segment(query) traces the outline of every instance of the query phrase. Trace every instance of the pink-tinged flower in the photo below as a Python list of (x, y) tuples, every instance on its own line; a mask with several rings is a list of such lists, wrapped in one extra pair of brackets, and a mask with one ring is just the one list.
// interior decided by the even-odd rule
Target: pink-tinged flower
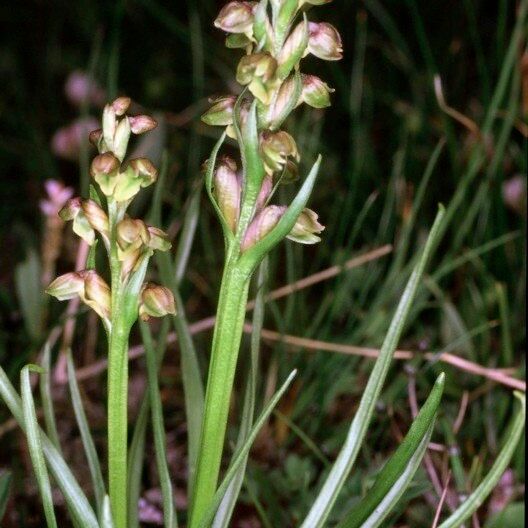
[(243, 242), (241, 247), (242, 251), (246, 251), (266, 236), (278, 223), (284, 214), (287, 208), (286, 206), (282, 206), (270, 205), (261, 210), (255, 217), (249, 226), (245, 234)]
[(141, 300), (139, 310), (139, 315), (142, 320), (146, 321), (151, 317), (162, 317), (169, 314), (175, 315), (176, 311), (173, 294), (168, 288), (152, 283), (147, 283), (144, 287), (141, 294)]
[(74, 191), (71, 187), (67, 187), (60, 181), (49, 179), (44, 182), (44, 187), (47, 195), (46, 199), (40, 200), (40, 208), (44, 215), (51, 217), (56, 217), (61, 209), (63, 208), (66, 203), (72, 196)]
[(74, 71), (67, 78), (64, 89), (66, 96), (71, 103), (77, 106), (81, 106), (86, 102), (94, 106), (103, 106), (106, 96), (105, 92), (98, 84), (98, 83), (83, 71)]
[(319, 23), (309, 22), (309, 32), (308, 51), (317, 57), (324, 60), (333, 61), (340, 60), (343, 56), (342, 42), (340, 34), (335, 27), (328, 23), (323, 22)]
[(53, 136), (51, 142), (51, 146), (53, 153), (59, 157), (73, 161), (78, 159), (81, 147), (83, 141), (88, 139), (90, 133), (99, 126), (98, 121), (91, 117), (86, 118), (81, 118), (74, 121), (69, 125), (58, 129)]
[(257, 4), (255, 2), (239, 1), (232, 1), (223, 7), (214, 23), (216, 27), (230, 33), (241, 33), (252, 34), (252, 30), (254, 19), (254, 9)]
[(213, 193), (219, 208), (223, 215), (225, 221), (233, 233), (236, 231), (240, 207), (241, 187), (237, 172), (237, 167), (235, 161), (226, 156), (218, 163), (214, 176), (214, 188)]

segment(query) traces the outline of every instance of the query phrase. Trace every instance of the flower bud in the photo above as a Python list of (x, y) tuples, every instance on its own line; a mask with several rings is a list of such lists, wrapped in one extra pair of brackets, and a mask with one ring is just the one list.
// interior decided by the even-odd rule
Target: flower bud
[(149, 235), (149, 240), (148, 245), (151, 249), (165, 252), (169, 250), (172, 245), (170, 241), (167, 233), (160, 229), (156, 227), (152, 226), (148, 226), (147, 228)]
[(131, 132), (131, 128), (129, 118), (125, 116), (124, 118), (120, 120), (115, 131), (113, 142), (113, 147), (112, 149), (116, 157), (122, 162), (125, 156)]
[(202, 121), (207, 124), (213, 126), (227, 126), (233, 124), (233, 112), (236, 101), (236, 96), (223, 96), (209, 101), (214, 105), (201, 116)]
[(300, 159), (295, 141), (291, 135), (284, 131), (277, 132), (265, 132), (262, 134), (261, 147), (265, 167), (268, 173), (272, 173), (282, 170), (286, 162), (288, 157), (292, 157), (297, 160)]
[(305, 208), (299, 216), (292, 230), (287, 237), (289, 239), (296, 242), (304, 244), (314, 244), (322, 240), (316, 235), (321, 233), (325, 227), (318, 222), (318, 215), (313, 211), (307, 208)]
[(120, 162), (112, 152), (106, 152), (95, 157), (91, 165), (91, 175), (99, 185), (102, 191), (107, 197), (112, 195), (117, 182), (117, 174), (120, 166)]
[(268, 113), (269, 121), (266, 125), (273, 129), (277, 129), (288, 116), (290, 112), (294, 109), (298, 102), (300, 94), (300, 84), (297, 77), (294, 75), (290, 75), (281, 85), (275, 98), (273, 104), (270, 108)]
[(276, 84), (274, 77), (277, 67), (277, 61), (270, 55), (266, 53), (255, 53), (257, 54), (243, 56), (239, 63), (236, 76), (237, 82), (243, 85), (247, 85), (252, 94), (264, 104), (269, 104), (272, 91)]
[(118, 223), (116, 230), (118, 246), (122, 252), (139, 249), (140, 247), (149, 243), (150, 237), (147, 227), (143, 221), (138, 219), (132, 219), (127, 217)]
[(82, 208), (82, 200), (77, 197), (69, 200), (66, 204), (59, 212), (59, 216), (65, 221), (73, 220), (73, 226), (72, 224), (73, 231), (90, 245), (94, 244), (95, 238), (95, 233)]
[(155, 119), (150, 116), (146, 115), (137, 115), (139, 116), (128, 117), (132, 133), (137, 135), (145, 133), (152, 130), (156, 128), (158, 123)]
[(225, 221), (233, 233), (235, 232), (239, 214), (241, 189), (239, 179), (236, 172), (237, 169), (235, 161), (225, 156), (222, 161), (219, 163), (214, 176), (214, 196)]
[(302, 77), (303, 88), (301, 97), (303, 102), (314, 108), (321, 109), (330, 106), (330, 93), (334, 92), (335, 90), (331, 88), (319, 78), (313, 75), (307, 75), (303, 74)]
[(80, 294), (81, 298), (86, 305), (90, 306), (102, 319), (110, 319), (111, 301), (111, 292), (110, 288), (104, 280), (93, 270), (86, 270), (79, 273), (84, 279), (84, 290)]
[(140, 179), (141, 183), (141, 187), (146, 187), (152, 184), (157, 180), (158, 172), (150, 160), (146, 158), (138, 158), (130, 160), (129, 165), (136, 174), (136, 177)]
[(245, 234), (241, 247), (242, 251), (246, 251), (267, 235), (277, 224), (287, 209), (285, 206), (278, 206), (272, 205), (266, 207), (257, 214), (249, 226)]
[(131, 97), (121, 96), (123, 97), (119, 97), (112, 102), (111, 106), (114, 111), (116, 116), (120, 116), (124, 115), (130, 106), (131, 102)]
[(84, 288), (84, 280), (77, 272), (71, 272), (60, 276), (53, 281), (46, 289), (46, 293), (56, 298), (60, 301), (69, 300), (77, 297)]
[(142, 320), (146, 321), (151, 317), (161, 317), (170, 314), (175, 315), (176, 311), (173, 294), (168, 288), (151, 283), (147, 283), (144, 287), (141, 294), (141, 302), (139, 308), (139, 315)]
[(309, 30), (308, 51), (315, 56), (321, 59), (331, 61), (340, 60), (342, 57), (342, 42), (341, 37), (335, 27), (330, 24), (324, 22), (320, 23), (309, 22)]
[(82, 210), (87, 220), (92, 228), (107, 237), (108, 237), (109, 233), (109, 222), (107, 214), (104, 211), (95, 201), (91, 200), (82, 201)]
[(77, 162), (87, 135), (98, 123), (94, 118), (90, 117), (77, 119), (67, 126), (59, 128), (54, 134), (51, 141), (51, 147), (54, 154), (62, 158)]
[(278, 62), (277, 77), (282, 80), (286, 78), (294, 68), (298, 65), (306, 50), (308, 43), (308, 34), (307, 25), (305, 21), (298, 24), (287, 39), (280, 52), (278, 58)]
[(251, 36), (254, 19), (254, 8), (257, 2), (235, 1), (230, 2), (222, 8), (218, 16), (214, 22), (214, 26), (229, 33), (245, 33)]

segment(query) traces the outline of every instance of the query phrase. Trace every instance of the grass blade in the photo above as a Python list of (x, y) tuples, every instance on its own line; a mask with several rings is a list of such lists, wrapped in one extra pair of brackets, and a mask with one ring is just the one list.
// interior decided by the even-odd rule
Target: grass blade
[(39, 492), (43, 505), (47, 526), (50, 528), (57, 528), (57, 524), (55, 516), (50, 482), (42, 448), (41, 437), (32, 392), (30, 377), (30, 371), (41, 373), (42, 369), (35, 365), (26, 365), (21, 372), (21, 390), (23, 414), (30, 457), (38, 484)]
[(74, 412), (79, 429), (92, 481), (97, 508), (99, 512), (103, 512), (103, 503), (106, 493), (104, 481), (95, 445), (92, 437), (83, 405), (81, 396), (76, 377), (75, 369), (70, 349), (67, 353), (67, 361), (68, 383)]
[(231, 482), (241, 465), (245, 460), (257, 435), (278, 402), (293, 380), (297, 372), (293, 370), (284, 383), (271, 399), (256, 421), (251, 431), (244, 444), (234, 457), (228, 470), (222, 482), (218, 488), (209, 507), (199, 523), (200, 528), (209, 528), (216, 511), (224, 496)]
[(146, 323), (141, 321), (140, 326), (141, 333), (145, 350), (148, 380), (148, 389), (151, 411), (154, 436), (155, 452), (157, 467), (163, 499), (164, 525), (168, 528), (175, 528), (177, 525), (176, 513), (174, 507), (172, 487), (167, 463), (166, 444), (166, 438), (164, 425), (162, 405), (159, 391), (158, 380), (158, 363), (155, 352), (150, 329)]
[(145, 453), (146, 435), (147, 430), (150, 406), (149, 398), (144, 395), (135, 423), (134, 431), (129, 451), (127, 478), (127, 486), (129, 497), (128, 505), (127, 524), (128, 528), (139, 528), (138, 505), (141, 489), (141, 478), (143, 470), (143, 461)]
[(441, 205), (421, 257), (408, 282), (388, 331), (368, 382), (355, 417), (351, 425), (345, 442), (320, 492), (301, 527), (312, 528), (322, 526), (326, 520), (345, 481), (348, 476), (358, 454), (369, 425), (386, 376), (394, 353), (413, 302), (428, 259), (433, 248), (437, 245), (439, 232), (444, 215), (444, 209)]
[(431, 435), (434, 428), (434, 423), (427, 430), (425, 435), (412, 455), (404, 469), (397, 480), (385, 495), (377, 507), (365, 521), (360, 526), (363, 528), (377, 528), (397, 504), (405, 491), (410, 484), (415, 474), (419, 467), (426, 452)]
[(493, 490), (499, 481), (500, 478), (508, 466), (524, 430), (526, 404), (524, 395), (516, 391), (515, 395), (518, 399), (520, 403), (518, 411), (506, 436), (506, 441), (495, 462), (489, 472), (481, 483), (459, 508), (442, 523), (439, 528), (456, 528), (460, 526), (471, 517)]
[(42, 371), (40, 377), (40, 381), (39, 385), (46, 432), (50, 440), (60, 453), (61, 452), (59, 437), (56, 424), (52, 397), (51, 392), (51, 382), (50, 378), (51, 364), (51, 348), (49, 342), (45, 343), (41, 365)]
[(419, 465), (422, 457), (417, 455), (426, 438), (425, 447), (422, 451), (423, 457), (431, 433), (442, 396), (445, 382), (445, 376), (443, 372), (437, 379), (429, 396), (410, 428), (406, 436), (394, 454), (379, 473), (373, 485), (368, 491), (366, 495), (345, 517), (339, 524), (337, 528), (358, 528), (364, 526), (377, 526), (368, 523), (376, 519), (383, 520), (397, 501), (387, 499), (401, 496), (411, 481), (415, 472)]
[[(77, 524), (85, 528), (100, 528), (94, 512), (71, 471), (60, 454), (45, 434), (41, 431), (41, 440), (43, 452), (48, 464), (51, 474), (62, 492)], [(21, 399), (10, 382), (4, 370), (0, 366), (0, 395), (5, 402), (11, 413), (22, 429), (26, 432), (26, 427), (24, 419)]]
[(9, 497), (10, 491), (11, 482), (12, 478), (11, 473), (7, 472), (0, 474), (0, 522), (5, 514)]
[(108, 495), (105, 495), (103, 501), (101, 521), (101, 528), (113, 528), (114, 526), (111, 510), (110, 500)]

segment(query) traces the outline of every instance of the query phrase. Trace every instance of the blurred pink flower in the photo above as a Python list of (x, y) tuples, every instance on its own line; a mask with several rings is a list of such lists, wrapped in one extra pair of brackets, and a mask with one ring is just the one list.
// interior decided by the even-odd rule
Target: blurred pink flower
[(67, 78), (64, 89), (66, 96), (71, 103), (77, 106), (81, 106), (85, 101), (94, 106), (101, 106), (104, 104), (106, 95), (104, 90), (97, 84), (97, 82), (83, 71), (73, 71)]
[(47, 195), (46, 199), (40, 200), (40, 208), (44, 215), (48, 217), (57, 217), (60, 210), (73, 195), (74, 191), (72, 187), (67, 187), (60, 181), (49, 179), (44, 182), (44, 186)]
[(502, 191), (504, 203), (516, 212), (522, 215), (526, 215), (527, 203), (527, 182), (526, 177), (519, 174), (517, 174), (503, 183)]
[(81, 118), (74, 121), (69, 125), (58, 129), (51, 139), (51, 147), (54, 154), (62, 158), (73, 160), (77, 160), (80, 150), (81, 142), (84, 140), (88, 141), (88, 134), (99, 127), (99, 122), (93, 117)]

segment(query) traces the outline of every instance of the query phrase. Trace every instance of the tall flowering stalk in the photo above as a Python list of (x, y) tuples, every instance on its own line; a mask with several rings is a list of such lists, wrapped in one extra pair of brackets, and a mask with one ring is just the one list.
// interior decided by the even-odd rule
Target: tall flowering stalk
[[(250, 280), (254, 271), (267, 253), (284, 238), (306, 244), (317, 243), (324, 228), (319, 222), (317, 214), (306, 207), (320, 164), (318, 158), (290, 206), (271, 204), (277, 186), (296, 180), (300, 158), (295, 139), (281, 127), (294, 108), (304, 103), (316, 108), (329, 107), (331, 89), (318, 77), (299, 72), (302, 58), (310, 54), (325, 60), (339, 60), (342, 55), (341, 37), (331, 24), (309, 22), (306, 15), (310, 6), (327, 3), (331, 0), (262, 0), (258, 2), (229, 2), (221, 11), (214, 25), (228, 33), (226, 47), (241, 49), (244, 53), (237, 67), (236, 78), (243, 88), (239, 96), (226, 95), (213, 100), (213, 106), (201, 117), (207, 124), (227, 127), (212, 153), (206, 167), (206, 187), (223, 229), (226, 253), (209, 369), (200, 449), (189, 524), (191, 528), (198, 527), (216, 490), (221, 462), (230, 400), (241, 338)], [(240, 150), (241, 166), (240, 171), (236, 161), (228, 157), (216, 158), (226, 135), (236, 140)]]
[(130, 117), (125, 115), (131, 103), (129, 98), (120, 97), (103, 109), (102, 129), (91, 132), (90, 139), (100, 152), (91, 163), (91, 173), (94, 183), (90, 199), (72, 198), (59, 213), (63, 220), (72, 220), (74, 232), (94, 248), (97, 237), (102, 241), (108, 256), (110, 275), (110, 286), (94, 268), (68, 273), (55, 279), (48, 287), (47, 292), (61, 301), (78, 297), (98, 314), (107, 333), (108, 343), (108, 463), (110, 502), (115, 528), (126, 528), (127, 500), (127, 402), (128, 380), (128, 344), (130, 331), (138, 316), (145, 320), (175, 312), (173, 295), (167, 288), (144, 282), (149, 260), (155, 250), (168, 251), (171, 245), (166, 234), (159, 229), (127, 216), (127, 208), (141, 189), (149, 186), (157, 180), (157, 170), (147, 158), (132, 159), (124, 162), (131, 134), (141, 134), (154, 128), (157, 124), (151, 117), (143, 115)]

